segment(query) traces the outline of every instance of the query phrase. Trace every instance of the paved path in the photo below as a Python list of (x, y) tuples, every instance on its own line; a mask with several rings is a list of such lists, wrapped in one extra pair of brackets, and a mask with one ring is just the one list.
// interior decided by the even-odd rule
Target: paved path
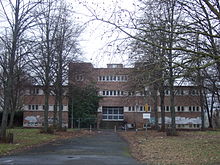
[(129, 153), (127, 143), (124, 142), (118, 135), (113, 132), (109, 131), (105, 131), (97, 134), (97, 135), (65, 140), (55, 142), (36, 148), (14, 155), (0, 158), (0, 165), (141, 165), (137, 161), (132, 158)]

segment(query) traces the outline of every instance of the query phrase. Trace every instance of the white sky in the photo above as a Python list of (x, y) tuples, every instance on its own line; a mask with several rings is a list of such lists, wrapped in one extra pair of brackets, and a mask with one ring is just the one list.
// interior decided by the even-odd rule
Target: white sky
[[(107, 62), (108, 63), (122, 63), (126, 65), (128, 62), (128, 55), (119, 53), (115, 54), (114, 52), (115, 52), (116, 47), (108, 46), (111, 41), (115, 39), (116, 36), (108, 36), (109, 34), (104, 35), (102, 34), (110, 29), (109, 25), (106, 24), (98, 21), (94, 21), (89, 23), (85, 31), (82, 35), (80, 41), (80, 45), (81, 45), (84, 56), (81, 60), (88, 62), (90, 62), (96, 67), (106, 67)], [(134, 10), (134, 6), (131, 4), (135, 1), (133, 0), (118, 0), (120, 2), (117, 2), (117, 0), (86, 0), (84, 2), (88, 6), (93, 9), (102, 17), (106, 18), (111, 14), (114, 9), (114, 5), (118, 5), (122, 7), (121, 8), (130, 10)], [(86, 22), (92, 18), (88, 17), (89, 13), (89, 12), (83, 5), (79, 5), (79, 6), (76, 11), (80, 13), (79, 17), (82, 22)]]

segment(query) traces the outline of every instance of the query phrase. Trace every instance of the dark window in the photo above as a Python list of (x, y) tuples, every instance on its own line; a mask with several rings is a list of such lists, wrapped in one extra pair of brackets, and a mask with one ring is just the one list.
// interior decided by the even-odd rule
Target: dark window
[(140, 111), (143, 111), (143, 106), (140, 106)]
[(181, 110), (184, 111), (184, 106), (183, 107), (182, 105)]

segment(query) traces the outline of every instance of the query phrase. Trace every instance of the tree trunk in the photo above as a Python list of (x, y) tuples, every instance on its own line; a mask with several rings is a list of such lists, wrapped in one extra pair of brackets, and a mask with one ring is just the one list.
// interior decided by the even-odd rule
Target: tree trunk
[(165, 113), (164, 98), (165, 94), (164, 93), (164, 88), (163, 84), (161, 84), (160, 97), (161, 111), (161, 131), (163, 131), (164, 133), (165, 129)]
[(48, 131), (48, 126), (49, 126), (48, 122), (48, 118), (49, 104), (49, 90), (47, 87), (45, 90), (45, 102), (44, 117), (44, 130), (46, 134)]
[(10, 114), (9, 128), (13, 128), (14, 124), (13, 126), (14, 122), (15, 110), (12, 110)]
[(56, 127), (57, 127), (57, 123), (58, 125), (57, 120), (57, 111), (58, 103), (57, 94), (55, 97), (55, 102), (53, 116), (53, 126)]
[(155, 86), (153, 90), (153, 94), (154, 100), (153, 98), (154, 102), (154, 107), (155, 121), (155, 129), (158, 130), (159, 130), (158, 119), (158, 115), (157, 102), (158, 102), (157, 91), (156, 87)]

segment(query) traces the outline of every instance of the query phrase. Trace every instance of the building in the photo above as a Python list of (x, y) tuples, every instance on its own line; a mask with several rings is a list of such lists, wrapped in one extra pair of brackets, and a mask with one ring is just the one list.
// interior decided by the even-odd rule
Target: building
[[(69, 66), (69, 84), (81, 87), (91, 84), (93, 84), (99, 89), (98, 94), (104, 98), (99, 103), (97, 123), (98, 127), (112, 127), (126, 124), (131, 127), (142, 128), (146, 127), (146, 123), (153, 125), (155, 121), (154, 105), (154, 101), (150, 92), (147, 87), (137, 90), (133, 88), (134, 82), (131, 82), (131, 76), (134, 76), (133, 72), (135, 68), (124, 68), (122, 64), (108, 64), (106, 68), (94, 68), (91, 63), (71, 63)], [(176, 86), (175, 89), (176, 93), (175, 100), (176, 122), (177, 128), (184, 129), (197, 129), (201, 127), (201, 109), (200, 105), (198, 92), (196, 87), (190, 86)], [(171, 124), (170, 111), (170, 94), (169, 90), (165, 90), (165, 119), (168, 126)], [(160, 104), (160, 94), (161, 93), (157, 92), (157, 109), (159, 113), (158, 120), (161, 124), (160, 111), (161, 113)], [(150, 120), (143, 119), (143, 115), (146, 114), (145, 108), (147, 103), (148, 107), (148, 111), (151, 115)]]
[[(23, 127), (42, 127), (44, 122), (44, 112), (45, 96), (43, 91), (42, 86), (31, 86), (25, 90), (25, 94), (23, 102), (23, 111), (24, 109), (23, 118)], [(68, 127), (68, 98), (67, 98), (64, 93), (63, 103), (62, 108), (63, 108), (63, 112), (62, 114), (63, 118), (62, 119), (63, 123), (62, 126), (64, 127)], [(48, 119), (49, 125), (52, 125), (53, 123), (53, 118), (55, 102), (55, 97), (52, 93), (49, 97), (49, 106)]]

